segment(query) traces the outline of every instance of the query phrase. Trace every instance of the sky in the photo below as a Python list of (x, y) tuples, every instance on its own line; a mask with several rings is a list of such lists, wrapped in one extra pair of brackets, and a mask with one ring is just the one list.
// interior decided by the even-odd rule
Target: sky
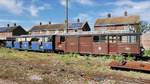
[[(15, 23), (17, 23), (17, 25), (20, 25), (27, 30), (28, 30), (33, 27), (31, 26), (38, 25), (41, 21), (42, 23), (43, 24), (48, 24), (48, 23), (50, 20), (52, 24), (57, 23), (64, 23), (65, 17), (65, 0), (0, 0), (0, 26), (5, 26), (8, 24), (12, 25)], [(150, 23), (150, 0), (69, 0), (69, 21), (71, 22), (75, 22), (79, 17), (80, 21), (88, 21), (92, 29), (97, 18), (106, 18), (108, 13), (111, 13), (112, 17), (124, 16), (124, 11), (128, 11), (128, 15), (139, 15), (142, 21), (146, 21)]]

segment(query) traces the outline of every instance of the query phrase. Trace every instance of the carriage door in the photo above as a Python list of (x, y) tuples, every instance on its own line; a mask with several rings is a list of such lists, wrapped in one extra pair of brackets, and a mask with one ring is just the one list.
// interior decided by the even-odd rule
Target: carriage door
[(76, 36), (70, 35), (72, 36), (67, 36), (66, 43), (67, 41), (66, 46), (66, 52), (74, 53), (78, 53), (78, 36)]
[(80, 36), (79, 41), (79, 52), (82, 53), (88, 54), (92, 53), (92, 36)]
[(117, 48), (118, 50), (117, 45), (117, 36), (116, 35), (113, 35), (109, 36), (109, 38), (108, 43), (109, 41), (108, 46), (108, 50), (109, 54), (117, 54)]
[(56, 38), (55, 42), (55, 46), (56, 50), (61, 51), (65, 51), (65, 36), (56, 36), (55, 40)]

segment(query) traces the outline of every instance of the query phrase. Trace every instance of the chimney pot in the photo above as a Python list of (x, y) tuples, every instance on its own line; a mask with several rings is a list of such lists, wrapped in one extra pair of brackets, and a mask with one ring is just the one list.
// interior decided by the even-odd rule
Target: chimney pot
[(126, 10), (124, 13), (124, 16), (128, 16), (128, 12)]
[(109, 17), (107, 18), (111, 18), (111, 14), (109, 12), (107, 16)]
[(11, 25), (7, 24), (7, 28), (8, 27)]
[(42, 25), (42, 22), (40, 22), (40, 25)]
[(16, 23), (14, 23), (14, 26), (16, 26)]
[(49, 21), (49, 24), (51, 24), (51, 21)]
[(77, 22), (80, 22), (80, 19), (78, 17)]

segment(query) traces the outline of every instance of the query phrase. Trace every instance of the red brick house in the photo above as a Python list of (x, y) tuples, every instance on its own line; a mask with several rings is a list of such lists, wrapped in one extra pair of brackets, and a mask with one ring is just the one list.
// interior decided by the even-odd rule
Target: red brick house
[(0, 27), (0, 40), (6, 40), (8, 36), (9, 37), (16, 36), (23, 35), (27, 34), (26, 30), (23, 29), (22, 26), (18, 25), (18, 27), (15, 22), (14, 26), (9, 26), (9, 24), (7, 24), (7, 27)]
[(127, 16), (127, 12), (125, 12), (125, 16), (119, 17), (111, 17), (111, 13), (110, 15), (109, 13), (107, 18), (101, 18), (97, 19), (95, 23), (94, 28), (96, 31), (109, 32), (140, 32), (140, 26), (139, 28), (140, 21), (140, 17), (135, 15), (133, 16)]
[[(50, 34), (63, 33), (65, 31), (66, 27), (67, 26), (63, 23), (64, 24), (51, 24), (51, 22), (48, 23), (50, 24), (44, 24), (43, 26), (41, 22), (40, 25), (33, 26), (29, 31), (29, 32), (31, 35), (35, 35)], [(79, 22), (69, 23), (68, 26), (68, 32), (79, 32), (86, 31), (90, 31), (90, 28), (88, 22), (81, 22), (77, 21)]]
[(51, 24), (49, 21), (49, 24), (44, 24), (43, 26), (41, 22), (40, 25), (33, 26), (29, 31), (29, 34), (34, 35), (38, 35), (47, 34), (51, 34), (60, 33), (61, 31), (61, 34), (64, 30), (65, 25), (63, 24)]

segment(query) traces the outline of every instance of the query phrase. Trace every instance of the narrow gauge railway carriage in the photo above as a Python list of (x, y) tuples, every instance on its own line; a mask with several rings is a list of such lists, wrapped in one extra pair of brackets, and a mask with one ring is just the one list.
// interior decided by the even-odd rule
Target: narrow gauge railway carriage
[(14, 37), (12, 37), (16, 39), (13, 41), (6, 41), (6, 47), (11, 48), (17, 49), (20, 50), (25, 50), (40, 51), (53, 51), (55, 46), (54, 45), (54, 39), (53, 41), (54, 37), (55, 36), (49, 35), (38, 35), (34, 36), (28, 35), (21, 35), (23, 36), (18, 36)]
[(80, 33), (76, 34), (70, 34), (56, 35), (55, 40), (55, 47), (56, 51), (64, 52), (67, 53), (67, 52), (72, 53), (90, 54), (101, 55), (114, 55), (118, 54), (125, 55), (131, 54), (135, 56), (140, 56), (141, 52), (140, 45), (140, 33), (106, 33), (102, 34), (98, 33), (85, 33), (79, 34)]
[(7, 42), (6, 40), (5, 47), (8, 48), (13, 48), (13, 43), (14, 45), (15, 38), (11, 37), (12, 38), (7, 37)]
[(109, 33), (91, 32), (84, 32), (80, 33), (76, 32), (74, 33), (63, 34), (49, 35), (38, 35), (34, 36), (28, 35), (15, 37), (13, 37), (17, 39), (14, 41), (7, 41), (6, 43), (6, 47), (11, 46), (8, 48), (12, 48), (21, 50), (25, 50), (42, 51), (53, 51), (67, 53), (76, 53), (85, 54), (104, 55), (119, 55), (117, 54), (126, 55), (131, 54), (135, 56), (141, 56), (142, 53), (140, 43), (140, 33)]

